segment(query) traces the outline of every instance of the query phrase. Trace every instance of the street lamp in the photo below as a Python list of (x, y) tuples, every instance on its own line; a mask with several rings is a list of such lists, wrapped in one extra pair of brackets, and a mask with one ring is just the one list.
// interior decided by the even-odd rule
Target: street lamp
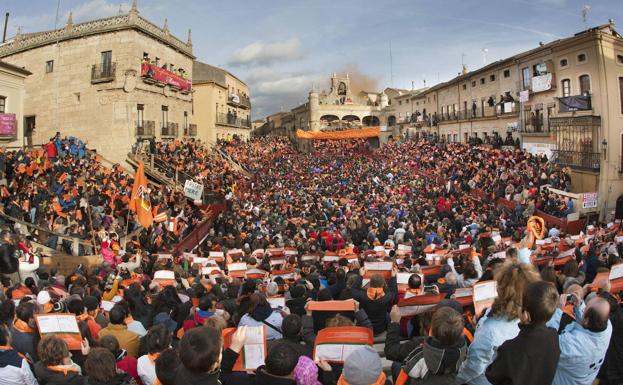
[(604, 159), (605, 161), (607, 154), (607, 146), (608, 144), (606, 139), (604, 138), (601, 144), (602, 146), (602, 151)]

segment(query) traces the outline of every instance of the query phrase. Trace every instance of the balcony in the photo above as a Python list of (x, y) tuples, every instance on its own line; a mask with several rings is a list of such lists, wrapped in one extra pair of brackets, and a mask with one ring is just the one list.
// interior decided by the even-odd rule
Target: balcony
[(196, 137), (197, 135), (197, 128), (196, 124), (189, 124), (188, 127), (184, 128), (184, 136)]
[(221, 124), (236, 127), (248, 129), (252, 128), (251, 127), (251, 123), (250, 119), (246, 119), (240, 118), (235, 115), (228, 113), (227, 114), (223, 113), (217, 113), (216, 122), (217, 124)]
[(557, 164), (564, 166), (568, 166), (576, 169), (592, 171), (599, 171), (600, 167), (600, 153), (554, 150), (553, 153), (553, 158)]
[(592, 109), (592, 101), (590, 95), (577, 95), (571, 96), (558, 98), (559, 102), (559, 112), (591, 111)]
[(251, 104), (250, 99), (248, 96), (238, 93), (230, 93), (228, 96), (228, 104), (229, 104), (236, 107), (241, 107), (246, 109), (250, 109), (251, 108)]
[(92, 65), (91, 78), (91, 83), (94, 84), (109, 82), (115, 81), (116, 71), (116, 63), (108, 63), (104, 65)]
[(155, 123), (156, 122), (152, 121), (142, 120), (144, 121), (136, 121), (136, 131), (135, 136), (138, 137), (142, 137), (146, 138), (155, 137)]
[(163, 123), (161, 126), (161, 137), (166, 138), (172, 138), (177, 137), (178, 133), (178, 124), (169, 122), (167, 123)]

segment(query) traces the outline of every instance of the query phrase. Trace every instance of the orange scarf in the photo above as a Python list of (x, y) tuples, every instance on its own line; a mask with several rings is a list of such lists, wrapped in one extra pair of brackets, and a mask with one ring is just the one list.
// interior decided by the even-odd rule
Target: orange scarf
[[(384, 385), (386, 381), (386, 376), (384, 372), (381, 372), (381, 373), (375, 382), (369, 385)], [(337, 383), (337, 385), (349, 385), (349, 384), (346, 380), (342, 374), (339, 379)]]
[(25, 322), (19, 319), (16, 319), (14, 323), (14, 328), (18, 331), (24, 333), (31, 333), (35, 331)]
[(382, 298), (385, 294), (384, 289), (382, 288), (370, 288), (368, 289), (367, 290), (367, 295), (370, 300), (376, 300)]
[(73, 367), (68, 368), (64, 368), (57, 366), (48, 366), (47, 368), (53, 371), (60, 372), (64, 373), (65, 376), (67, 376), (69, 372), (74, 372), (78, 373), (78, 369)]

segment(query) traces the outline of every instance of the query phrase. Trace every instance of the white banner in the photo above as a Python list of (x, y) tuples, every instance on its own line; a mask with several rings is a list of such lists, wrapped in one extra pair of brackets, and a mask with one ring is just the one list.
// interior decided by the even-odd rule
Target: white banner
[(187, 180), (184, 186), (184, 195), (189, 198), (194, 200), (198, 200), (201, 201), (204, 187), (203, 185), (195, 182), (191, 180)]
[(550, 73), (539, 76), (536, 76), (532, 78), (531, 86), (532, 90), (532, 92), (540, 92), (550, 90), (552, 86), (552, 75), (553, 74)]
[(583, 209), (592, 208), (596, 208), (598, 204), (598, 194), (597, 192), (594, 192), (590, 193), (583, 193), (582, 196), (582, 207)]

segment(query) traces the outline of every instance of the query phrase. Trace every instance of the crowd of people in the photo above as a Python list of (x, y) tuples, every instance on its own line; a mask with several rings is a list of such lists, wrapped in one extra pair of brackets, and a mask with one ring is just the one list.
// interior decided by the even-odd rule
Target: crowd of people
[[(361, 141), (346, 142), (341, 150), (336, 142), (316, 142), (310, 154), (299, 153), (285, 137), (264, 137), (246, 141), (218, 142), (218, 148), (254, 174), (247, 189), (236, 188), (243, 176), (198, 142), (155, 143), (156, 156), (227, 197), (228, 206), (198, 248), (170, 254), (171, 244), (156, 244), (149, 235), (168, 231), (158, 222), (122, 245), (103, 234), (101, 243), (115, 249), (114, 256), (93, 270), (80, 265), (66, 273), (38, 268), (27, 277), (4, 274), (0, 313), (0, 384), (263, 384), (303, 385), (506, 384), (617, 384), (623, 382), (623, 316), (616, 273), (623, 247), (621, 222), (595, 223), (573, 237), (554, 227), (545, 230), (542, 238), (526, 224), (536, 209), (542, 207), (544, 186), (565, 190), (570, 188), (569, 171), (523, 151), (420, 140), (392, 141), (375, 150), (361, 151)], [(344, 333), (364, 329), (384, 343), (383, 354), (393, 364), (387, 369), (376, 349), (365, 342), (336, 357), (319, 354), (318, 347), (329, 327)], [(83, 343), (71, 348), (59, 335), (40, 333), (39, 315), (74, 314)], [(475, 302), (475, 286), (495, 280), (495, 299), (482, 310)], [(22, 250), (20, 239), (6, 231), (0, 235), (3, 244)], [(250, 340), (260, 327), (265, 338), (265, 351), (252, 348)], [(172, 197), (179, 212), (192, 212), (188, 202)], [(167, 195), (154, 190), (150, 196), (154, 207)], [(376, 271), (372, 262), (390, 262), (388, 271)], [(74, 173), (78, 177), (90, 174), (85, 170)], [(501, 199), (514, 205), (497, 205)]]

